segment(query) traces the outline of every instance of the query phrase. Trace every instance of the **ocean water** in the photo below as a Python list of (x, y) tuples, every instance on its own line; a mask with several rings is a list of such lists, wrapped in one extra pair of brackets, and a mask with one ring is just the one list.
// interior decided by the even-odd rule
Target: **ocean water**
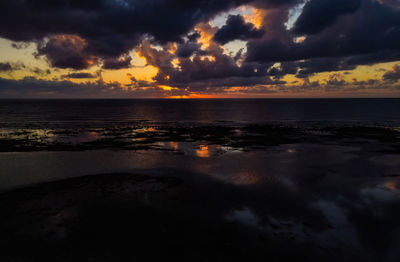
[(349, 122), (398, 124), (400, 120), (400, 99), (229, 99), (207, 100), (200, 100), (0, 100), (0, 127), (4, 128), (35, 127), (69, 127), (92, 126), (101, 127), (116, 123), (126, 123), (138, 121), (160, 122), (201, 123), (218, 123), (227, 122), (242, 123), (287, 122)]
[(87, 175), (119, 173), (143, 174), (155, 176), (178, 177), (197, 188), (183, 197), (187, 206), (195, 216), (212, 218), (234, 224), (244, 231), (248, 231), (276, 243), (282, 243), (282, 250), (307, 246), (326, 261), (338, 261), (344, 258), (367, 261), (400, 261), (400, 225), (400, 99), (244, 99), (240, 100), (0, 100), (0, 191), (7, 191), (49, 181)]

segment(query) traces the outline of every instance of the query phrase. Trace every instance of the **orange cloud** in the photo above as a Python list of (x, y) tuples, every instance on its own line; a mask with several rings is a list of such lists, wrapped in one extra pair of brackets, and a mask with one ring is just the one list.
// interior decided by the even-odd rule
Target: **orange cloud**
[(199, 33), (200, 33), (199, 43), (201, 44), (202, 49), (206, 49), (211, 45), (211, 41), (218, 28), (217, 27), (213, 27), (208, 23), (199, 23), (195, 28), (195, 30)]
[(306, 36), (302, 36), (300, 37), (296, 37), (294, 41), (296, 43), (301, 43), (305, 41), (306, 40)]
[(200, 59), (202, 61), (207, 60), (211, 62), (215, 62), (216, 61), (216, 57), (208, 55), (209, 56), (201, 56)]
[[(244, 18), (246, 22), (250, 22), (251, 23), (258, 29), (259, 29), (262, 27), (265, 14), (265, 11), (261, 9), (253, 8), (251, 8), (251, 14), (245, 15)], [(243, 8), (245, 8), (244, 6)]]

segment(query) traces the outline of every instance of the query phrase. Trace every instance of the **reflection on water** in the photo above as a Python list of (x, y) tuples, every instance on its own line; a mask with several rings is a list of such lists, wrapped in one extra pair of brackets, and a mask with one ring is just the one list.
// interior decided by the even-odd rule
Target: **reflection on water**
[(399, 181), (388, 181), (384, 183), (384, 186), (390, 191), (399, 191), (399, 183), (400, 185)]
[(137, 129), (136, 129), (132, 132), (135, 133), (153, 133), (157, 131), (158, 130), (154, 127), (145, 127)]
[(210, 153), (209, 148), (207, 145), (200, 145), (199, 149), (196, 150), (196, 155), (199, 157), (204, 158), (208, 158), (210, 157)]
[(249, 226), (256, 227), (258, 224), (258, 219), (256, 215), (247, 207), (243, 207), (245, 208), (236, 209), (232, 210), (227, 216), (226, 218), (229, 220), (241, 223), (247, 226)]
[(64, 143), (77, 144), (94, 141), (104, 138), (104, 136), (100, 133), (102, 130), (95, 131), (85, 130), (76, 130), (76, 131), (60, 129), (0, 129), (0, 139), (8, 140), (21, 141), (30, 141), (26, 143), (32, 143), (32, 145), (37, 145), (49, 143)]
[[(385, 253), (379, 243), (394, 246), (388, 239), (394, 239), (400, 218), (400, 199), (398, 189), (399, 177), (376, 177), (377, 167), (380, 174), (400, 174), (400, 166), (384, 165), (370, 161), (371, 157), (362, 150), (355, 151), (353, 147), (328, 145), (320, 146), (305, 144), (275, 146), (267, 150), (217, 154), (228, 149), (220, 146), (199, 144), (192, 142), (158, 142), (158, 147), (172, 150), (114, 151), (100, 150), (94, 151), (66, 152), (0, 153), (0, 190), (8, 189), (38, 182), (91, 174), (121, 172), (166, 176), (181, 177), (189, 183), (193, 180), (198, 191), (191, 191), (182, 197), (192, 213), (223, 219), (256, 231), (258, 236), (290, 243), (306, 244), (315, 241), (324, 249), (356, 250), (369, 256), (378, 253)], [(394, 247), (388, 251), (390, 256), (397, 258)], [(294, 148), (303, 154), (289, 153)], [(54, 231), (62, 237), (63, 232)]]
[(134, 142), (144, 142), (148, 139), (144, 137), (140, 137), (138, 138), (132, 138), (131, 141)]
[(287, 150), (289, 154), (290, 153), (296, 153), (296, 149), (292, 148), (291, 148)]
[(175, 151), (179, 150), (179, 143), (177, 142), (169, 142), (169, 146)]
[[(391, 261), (400, 261), (397, 251), (398, 245), (391, 239), (399, 239), (400, 204), (399, 183), (400, 166), (390, 161), (399, 161), (399, 156), (394, 154), (386, 154), (376, 150), (367, 150), (371, 142), (363, 142), (357, 146), (346, 144), (317, 144), (303, 143), (278, 145), (260, 149), (251, 150), (197, 141), (152, 141), (146, 137), (127, 137), (127, 139), (143, 139), (151, 145), (153, 150), (103, 150), (68, 152), (40, 152), (0, 153), (0, 191), (45, 181), (92, 174), (121, 172), (125, 173), (180, 177), (193, 187), (182, 196), (183, 209), (194, 215), (216, 218), (255, 231), (258, 237), (282, 241), (285, 247), (294, 243), (305, 245), (318, 243), (319, 249), (330, 254), (336, 254), (335, 250), (352, 253), (365, 254), (367, 261), (379, 261), (379, 255), (395, 258)], [(93, 130), (87, 133), (83, 132), (85, 141), (101, 138), (102, 133)], [(68, 213), (53, 216), (57, 223)], [(62, 237), (63, 232), (54, 231)]]

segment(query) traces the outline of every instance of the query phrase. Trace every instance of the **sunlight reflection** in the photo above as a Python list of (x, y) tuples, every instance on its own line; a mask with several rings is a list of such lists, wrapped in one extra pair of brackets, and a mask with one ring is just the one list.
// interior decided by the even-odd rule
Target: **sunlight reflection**
[(204, 158), (208, 158), (210, 157), (210, 153), (209, 148), (207, 145), (200, 145), (200, 148), (196, 150), (196, 155), (199, 157)]
[(152, 133), (158, 131), (153, 127), (145, 127), (138, 129), (134, 130), (133, 134), (134, 133)]
[(171, 148), (175, 151), (177, 151), (179, 148), (179, 143), (177, 142), (170, 142), (169, 144)]
[(399, 190), (397, 186), (397, 183), (394, 181), (388, 181), (384, 183), (385, 188), (389, 190), (390, 191), (397, 191)]

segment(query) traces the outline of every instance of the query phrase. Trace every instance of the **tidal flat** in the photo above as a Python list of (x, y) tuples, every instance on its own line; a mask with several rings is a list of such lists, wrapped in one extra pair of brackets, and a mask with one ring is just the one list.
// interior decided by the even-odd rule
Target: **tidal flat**
[(158, 261), (165, 257), (180, 261), (208, 261), (212, 260), (251, 261), (339, 261), (398, 261), (400, 241), (400, 131), (395, 125), (338, 125), (315, 123), (302, 125), (297, 123), (240, 124), (228, 122), (198, 125), (162, 124), (141, 122), (102, 128), (87, 127), (77, 128), (2, 129), (0, 133), (0, 186), (0, 225), (1, 261), (118, 261), (135, 260)]

